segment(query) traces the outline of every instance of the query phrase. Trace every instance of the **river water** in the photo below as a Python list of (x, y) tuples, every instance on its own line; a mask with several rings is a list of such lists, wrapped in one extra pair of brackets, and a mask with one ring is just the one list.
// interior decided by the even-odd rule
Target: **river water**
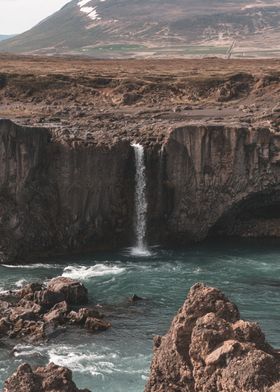
[[(91, 304), (104, 304), (107, 317), (112, 323), (112, 329), (99, 334), (90, 334), (83, 330), (73, 329), (54, 339), (46, 345), (36, 346), (20, 344), (11, 340), (2, 340), (0, 354), (0, 388), (3, 382), (20, 363), (27, 361), (32, 364), (44, 364), (50, 361), (66, 366), (73, 370), (75, 383), (81, 388), (87, 388), (99, 392), (142, 392), (148, 374), (152, 351), (152, 339), (154, 335), (166, 333), (173, 316), (183, 302), (190, 287), (198, 281), (207, 283), (223, 290), (239, 307), (243, 318), (259, 321), (266, 334), (268, 341), (276, 347), (280, 346), (280, 246), (270, 243), (256, 243), (241, 243), (202, 245), (180, 251), (152, 249), (150, 257), (136, 257), (126, 250), (118, 253), (102, 254), (70, 260), (53, 260), (49, 263), (18, 267), (0, 266), (0, 284), (1, 290), (18, 287), (26, 281), (46, 281), (53, 277), (61, 275), (79, 279), (88, 287)], [(146, 299), (134, 305), (129, 303), (128, 297), (135, 293)], [(16, 350), (12, 351), (16, 343)]]

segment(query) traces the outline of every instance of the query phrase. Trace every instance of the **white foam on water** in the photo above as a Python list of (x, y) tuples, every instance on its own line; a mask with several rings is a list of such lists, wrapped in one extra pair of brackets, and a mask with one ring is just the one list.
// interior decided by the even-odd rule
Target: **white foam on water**
[(40, 355), (44, 354), (45, 351), (46, 353), (46, 348), (42, 346), (35, 346), (29, 345), (19, 344), (15, 346), (13, 350), (13, 354), (15, 358), (21, 358), (32, 357), (35, 355), (40, 354)]
[(115, 369), (114, 363), (111, 361), (116, 360), (116, 355), (113, 353), (101, 354), (97, 354), (90, 351), (84, 346), (80, 346), (73, 348), (72, 346), (68, 346), (64, 346), (54, 347), (48, 351), (49, 361), (61, 366), (67, 367), (73, 371), (81, 373), (86, 373), (90, 374), (94, 376), (99, 376), (104, 377), (104, 374), (112, 374)]
[(2, 264), (0, 265), (6, 268), (23, 269), (29, 269), (46, 268), (48, 269), (53, 268), (57, 268), (62, 267), (55, 264), (48, 264), (39, 263), (35, 264), (19, 265)]
[(64, 269), (62, 276), (67, 277), (74, 279), (85, 280), (90, 279), (96, 277), (116, 275), (120, 274), (124, 272), (125, 272), (125, 268), (116, 266), (112, 266), (103, 264), (96, 264), (96, 265), (88, 267), (84, 266), (69, 266), (65, 268)]
[(138, 257), (148, 257), (152, 255), (152, 254), (147, 248), (143, 247), (132, 247), (130, 251), (131, 256)]
[(96, 348), (94, 346), (90, 351), (88, 346), (81, 345), (76, 347), (65, 345), (63, 346), (59, 346), (51, 347), (48, 351), (49, 362), (52, 362), (60, 366), (68, 367), (70, 369), (75, 372), (91, 374), (93, 376), (100, 376), (103, 378), (107, 375), (120, 373), (127, 374), (138, 374), (143, 375), (148, 374), (148, 367), (147, 369), (142, 365), (147, 363), (151, 356), (144, 356), (140, 354), (135, 357), (121, 357), (119, 353), (111, 352), (106, 346), (101, 353), (96, 352)]
[(28, 283), (26, 279), (22, 279), (18, 280), (16, 283), (15, 281), (15, 286), (18, 288), (20, 288), (24, 286), (24, 285)]

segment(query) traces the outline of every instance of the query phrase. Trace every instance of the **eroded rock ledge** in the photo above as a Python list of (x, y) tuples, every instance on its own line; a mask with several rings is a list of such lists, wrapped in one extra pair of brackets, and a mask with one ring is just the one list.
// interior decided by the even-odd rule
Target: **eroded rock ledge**
[(237, 307), (224, 296), (219, 290), (200, 284), (195, 284), (191, 289), (185, 302), (173, 320), (169, 331), (164, 337), (156, 337), (154, 343), (154, 356), (152, 361), (150, 377), (144, 392), (275, 392), (280, 391), (280, 354), (266, 342), (265, 337), (258, 324), (241, 320)]

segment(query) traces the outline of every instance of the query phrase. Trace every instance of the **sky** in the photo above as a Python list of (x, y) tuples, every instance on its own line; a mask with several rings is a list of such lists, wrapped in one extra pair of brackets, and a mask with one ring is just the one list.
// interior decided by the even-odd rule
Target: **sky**
[(58, 10), (70, 0), (0, 0), (0, 34), (16, 34), (21, 33), (29, 29), (45, 18), (53, 13)]

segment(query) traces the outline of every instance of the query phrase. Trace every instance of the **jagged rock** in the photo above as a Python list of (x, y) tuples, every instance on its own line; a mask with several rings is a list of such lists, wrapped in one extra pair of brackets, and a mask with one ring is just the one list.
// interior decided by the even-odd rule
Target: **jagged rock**
[(55, 292), (48, 289), (42, 289), (44, 290), (37, 291), (34, 293), (33, 298), (36, 303), (40, 305), (41, 305), (44, 310), (47, 310), (51, 308), (58, 303), (59, 303), (65, 300), (65, 295), (61, 292)]
[(73, 305), (80, 305), (84, 304), (88, 302), (88, 294), (87, 290), (84, 285), (77, 281), (70, 278), (62, 277), (52, 279), (48, 284), (47, 287), (48, 290), (59, 294), (63, 294), (67, 303)]
[(12, 306), (9, 302), (1, 300), (0, 301), (0, 313), (4, 312), (5, 311), (11, 307)]
[(41, 341), (45, 339), (46, 337), (44, 329), (44, 323), (41, 321), (32, 321), (20, 319), (19, 320), (12, 324), (12, 328), (10, 330), (9, 334), (8, 334), (10, 338), (20, 338), (26, 341), (31, 342)]
[(66, 321), (67, 314), (69, 310), (69, 307), (66, 301), (64, 301), (57, 304), (47, 313), (43, 316), (44, 321), (49, 322), (51, 322), (61, 324), (65, 323)]
[(37, 319), (37, 316), (32, 309), (33, 308), (27, 308), (19, 306), (12, 308), (11, 311), (9, 318), (11, 322), (15, 322), (19, 320), (19, 319), (24, 320), (33, 320)]
[(154, 345), (154, 355), (149, 379), (144, 392), (258, 392), (277, 391), (277, 384), (280, 380), (280, 356), (265, 340), (264, 335), (257, 324), (240, 320), (237, 307), (226, 298), (219, 290), (198, 283), (192, 287), (186, 301), (173, 320), (170, 330), (165, 336), (155, 338)]
[(111, 326), (108, 322), (100, 320), (104, 317), (96, 308), (82, 308), (75, 310), (71, 310), (71, 305), (76, 305), (80, 303), (84, 303), (88, 301), (87, 290), (84, 285), (77, 281), (72, 279), (61, 277), (51, 279), (46, 288), (44, 285), (34, 283), (25, 285), (21, 290), (10, 293), (9, 301), (0, 301), (0, 336), (8, 336), (11, 338), (18, 338), (28, 342), (44, 341), (55, 336), (64, 331), (67, 324), (79, 325), (89, 330), (96, 331), (106, 330)]
[(5, 381), (3, 392), (91, 392), (86, 389), (81, 390), (77, 388), (75, 384), (72, 380), (72, 373), (69, 369), (58, 366), (52, 363), (44, 367), (39, 367), (33, 370), (30, 365), (25, 363), (19, 366), (15, 373)]
[(74, 311), (72, 311), (68, 314), (68, 318), (71, 323), (74, 324), (85, 324), (86, 321), (88, 317), (94, 317), (92, 318), (102, 319), (104, 316), (99, 311), (95, 309), (85, 308), (80, 308), (78, 312)]
[(25, 299), (31, 298), (29, 299), (33, 298), (34, 293), (42, 290), (43, 289), (43, 285), (39, 283), (30, 283), (26, 285), (19, 290), (18, 295), (22, 298), (27, 298)]
[(4, 317), (0, 319), (0, 337), (7, 335), (7, 334), (9, 331), (11, 327), (11, 323), (9, 321), (7, 317)]
[(110, 328), (111, 326), (111, 324), (110, 323), (103, 320), (98, 319), (93, 317), (88, 317), (86, 320), (85, 324), (85, 328), (90, 331), (104, 331)]

